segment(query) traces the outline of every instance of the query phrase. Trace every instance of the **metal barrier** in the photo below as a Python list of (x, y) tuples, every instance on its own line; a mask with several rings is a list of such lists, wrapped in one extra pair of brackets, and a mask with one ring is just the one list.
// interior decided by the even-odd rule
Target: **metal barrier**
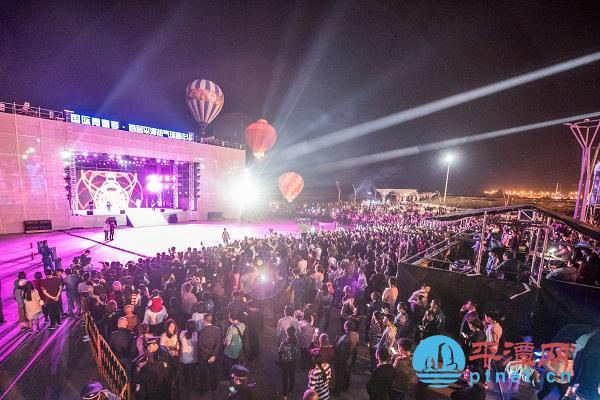
[(89, 338), (90, 348), (96, 362), (98, 370), (106, 381), (111, 391), (117, 394), (121, 400), (132, 400), (131, 385), (127, 372), (113, 352), (105, 339), (101, 336), (99, 331), (90, 314), (86, 312), (84, 315), (84, 325), (85, 331)]

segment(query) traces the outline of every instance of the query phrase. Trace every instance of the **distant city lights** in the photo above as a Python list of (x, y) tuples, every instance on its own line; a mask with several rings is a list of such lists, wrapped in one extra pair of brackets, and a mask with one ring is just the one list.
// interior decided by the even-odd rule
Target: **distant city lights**
[(495, 189), (493, 190), (488, 190), (484, 191), (484, 195), (493, 195), (497, 194), (501, 190), (502, 190), (504, 194), (510, 196), (526, 198), (535, 199), (543, 198), (562, 199), (573, 199), (577, 197), (577, 192), (570, 192), (566, 194), (559, 192), (524, 190), (511, 190)]

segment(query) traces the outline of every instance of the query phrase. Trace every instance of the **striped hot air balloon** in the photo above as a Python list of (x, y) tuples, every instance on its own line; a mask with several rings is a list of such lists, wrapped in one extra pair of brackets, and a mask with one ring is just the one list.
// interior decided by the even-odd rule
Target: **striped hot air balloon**
[(301, 192), (304, 186), (304, 181), (302, 177), (298, 174), (294, 172), (286, 172), (279, 177), (279, 188), (282, 194), (287, 201), (291, 203)]
[(263, 119), (260, 119), (246, 127), (245, 138), (247, 145), (252, 149), (253, 153), (256, 158), (263, 158), (266, 151), (270, 149), (275, 144), (277, 136), (276, 131), (273, 126), (269, 124), (267, 120)]
[(192, 82), (187, 86), (186, 93), (186, 101), (189, 109), (192, 114), (201, 127), (203, 134), (206, 127), (213, 121), (223, 108), (224, 102), (224, 94), (220, 87), (213, 82), (205, 79), (199, 79)]

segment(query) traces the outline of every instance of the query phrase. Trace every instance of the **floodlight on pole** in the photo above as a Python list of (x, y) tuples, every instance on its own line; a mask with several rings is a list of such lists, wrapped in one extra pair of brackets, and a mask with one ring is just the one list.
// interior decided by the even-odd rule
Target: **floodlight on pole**
[(444, 193), (443, 204), (446, 204), (447, 189), (448, 185), (449, 175), (450, 166), (452, 162), (455, 158), (454, 154), (450, 153), (449, 153), (445, 156), (445, 160), (447, 164), (447, 171), (445, 185)]

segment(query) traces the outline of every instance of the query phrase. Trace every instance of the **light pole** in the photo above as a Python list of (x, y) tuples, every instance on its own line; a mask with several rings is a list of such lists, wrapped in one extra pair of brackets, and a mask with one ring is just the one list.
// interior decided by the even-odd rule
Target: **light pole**
[(445, 160), (447, 163), (447, 171), (445, 185), (444, 193), (443, 204), (446, 204), (446, 200), (448, 184), (449, 177), (450, 165), (454, 158), (455, 157), (451, 154), (447, 154), (445, 158)]

